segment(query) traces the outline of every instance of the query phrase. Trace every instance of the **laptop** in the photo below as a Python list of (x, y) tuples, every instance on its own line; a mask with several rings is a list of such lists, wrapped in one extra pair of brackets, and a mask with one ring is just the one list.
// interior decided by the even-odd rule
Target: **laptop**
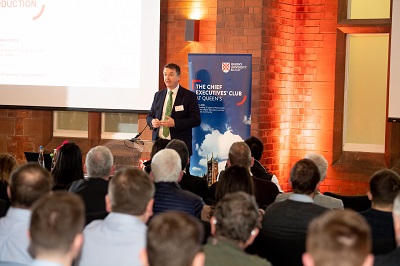
[[(29, 162), (38, 162), (38, 158), (39, 154), (38, 152), (24, 152), (25, 157), (28, 163)], [(52, 157), (48, 154), (44, 153), (44, 157), (45, 165), (46, 169), (51, 170)]]

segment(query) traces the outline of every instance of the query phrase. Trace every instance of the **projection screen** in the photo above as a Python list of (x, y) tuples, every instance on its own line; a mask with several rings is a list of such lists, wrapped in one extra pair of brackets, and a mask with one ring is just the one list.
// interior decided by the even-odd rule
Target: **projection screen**
[(120, 0), (114, 1), (94, 0), (0, 0), (0, 105), (7, 106), (72, 109), (121, 110), (146, 111), (150, 108), (154, 93), (158, 90), (159, 66), (160, 0)]

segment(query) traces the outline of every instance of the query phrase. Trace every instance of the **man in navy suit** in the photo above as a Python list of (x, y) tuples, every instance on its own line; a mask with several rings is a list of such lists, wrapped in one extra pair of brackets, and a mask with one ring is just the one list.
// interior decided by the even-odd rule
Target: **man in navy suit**
[(180, 75), (180, 68), (177, 64), (170, 63), (165, 66), (163, 71), (164, 81), (167, 88), (164, 89), (155, 93), (154, 99), (148, 115), (146, 119), (149, 126), (153, 131), (152, 138), (154, 142), (157, 138), (171, 139), (178, 139), (184, 141), (189, 150), (189, 155), (192, 156), (192, 128), (199, 126), (201, 122), (199, 107), (196, 94), (179, 85)]

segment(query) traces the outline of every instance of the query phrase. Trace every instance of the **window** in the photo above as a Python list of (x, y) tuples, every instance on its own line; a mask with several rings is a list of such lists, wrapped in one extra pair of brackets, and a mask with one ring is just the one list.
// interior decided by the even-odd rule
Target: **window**
[(347, 53), (346, 72), (344, 122), (344, 132), (343, 151), (375, 152), (380, 153), (384, 153), (386, 113), (387, 77), (388, 65), (389, 34), (347, 34)]
[[(101, 139), (129, 139), (135, 136), (138, 131), (138, 114), (126, 113), (102, 113), (101, 118)], [(53, 136), (60, 137), (69, 137), (88, 138), (88, 112), (68, 111), (54, 111), (54, 115)]]

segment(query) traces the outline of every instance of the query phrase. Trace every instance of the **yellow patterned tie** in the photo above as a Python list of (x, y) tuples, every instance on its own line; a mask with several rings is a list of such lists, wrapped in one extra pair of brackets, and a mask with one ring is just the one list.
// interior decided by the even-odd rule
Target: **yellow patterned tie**
[[(165, 116), (171, 116), (172, 106), (172, 96), (173, 92), (171, 91), (169, 91), (168, 99), (166, 108), (165, 112)], [(163, 135), (166, 139), (170, 133), (170, 128), (168, 127), (163, 127)], [(167, 118), (163, 119), (166, 120), (166, 119)]]

